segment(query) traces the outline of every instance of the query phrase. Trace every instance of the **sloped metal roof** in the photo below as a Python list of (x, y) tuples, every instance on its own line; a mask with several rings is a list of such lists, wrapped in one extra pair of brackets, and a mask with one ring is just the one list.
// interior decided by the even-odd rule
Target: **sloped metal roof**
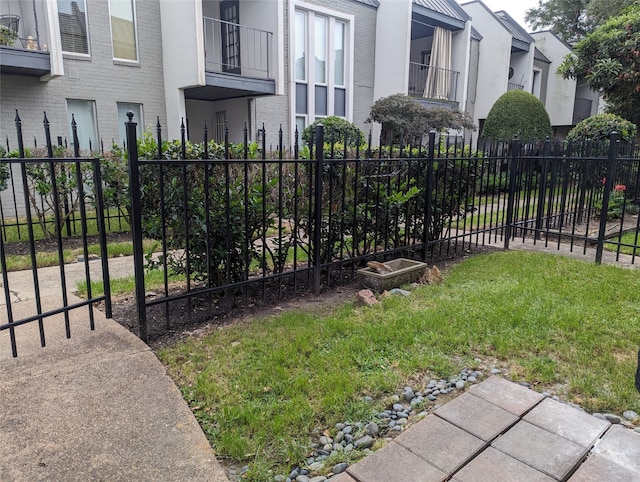
[(482, 41), (483, 37), (472, 25), (471, 30), (471, 38), (474, 40)]
[(528, 44), (534, 43), (534, 39), (509, 15), (505, 10), (495, 12), (495, 14), (508, 31), (509, 31), (514, 39)]
[(351, 0), (358, 3), (362, 3), (362, 4), (376, 8), (379, 7), (379, 1), (377, 0)]
[(534, 58), (543, 62), (551, 64), (552, 63), (536, 46), (534, 53)]
[(460, 21), (465, 22), (470, 18), (463, 9), (453, 0), (413, 0), (413, 3), (433, 11)]

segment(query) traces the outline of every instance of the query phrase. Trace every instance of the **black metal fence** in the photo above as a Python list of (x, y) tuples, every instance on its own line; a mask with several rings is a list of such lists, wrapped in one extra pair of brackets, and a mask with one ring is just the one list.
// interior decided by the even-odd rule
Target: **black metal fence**
[[(634, 263), (640, 252), (640, 151), (634, 143), (620, 143), (615, 134), (605, 143), (574, 144), (561, 142), (488, 144), (430, 133), (424, 145), (372, 145), (372, 140), (333, 137), (319, 125), (310, 144), (284, 146), (282, 131), (275, 151), (247, 142), (237, 145), (208, 143), (206, 125), (203, 132), (204, 143), (195, 145), (184, 140), (164, 141), (159, 123), (155, 140), (147, 134), (139, 143), (132, 116), (127, 124), (127, 152), (116, 150), (112, 156), (81, 157), (76, 149), (71, 157), (56, 158), (47, 121), (45, 125), (46, 154), (38, 158), (27, 158), (20, 140), (17, 157), (1, 159), (0, 172), (9, 172), (3, 179), (10, 204), (20, 197), (26, 210), (12, 226), (1, 217), (0, 254), (7, 318), (0, 331), (9, 331), (15, 356), (14, 330), (23, 324), (38, 320), (43, 345), (45, 317), (87, 305), (92, 326), (94, 304), (104, 301), (108, 317), (111, 309), (106, 242), (108, 213), (116, 208), (130, 227), (133, 243), (136, 302), (131, 327), (145, 340), (176, 326), (225, 314), (237, 305), (276, 300), (293, 293), (320, 292), (324, 287), (351, 281), (370, 259), (382, 261), (402, 256), (426, 261), (455, 256), (486, 244), (507, 248), (517, 242), (539, 243), (550, 248), (565, 246), (578, 252), (589, 253), (600, 263), (605, 249)], [(40, 300), (36, 252), (37, 230), (44, 230), (51, 226), (63, 283), (59, 305), (48, 311), (38, 305), (36, 315), (21, 319), (13, 317), (6, 248), (17, 240), (11, 229), (25, 230), (36, 300)], [(82, 241), (88, 301), (70, 306), (66, 295), (63, 250), (67, 240), (65, 198), (77, 208), (77, 232)], [(92, 296), (87, 251), (90, 222), (94, 222), (99, 239), (105, 296)], [(157, 252), (144, 252), (143, 238), (159, 241)], [(7, 205), (0, 195), (0, 214)], [(17, 117), (17, 129), (21, 140), (21, 124)]]
[[(241, 159), (231, 159), (228, 142), (221, 158), (207, 151), (207, 132), (199, 159), (188, 159), (183, 141), (180, 155), (170, 160), (162, 149), (141, 159), (135, 146), (136, 123), (127, 123), (131, 185), (137, 309), (139, 335), (145, 339), (173, 326), (222, 314), (238, 303), (250, 303), (257, 297), (276, 300), (285, 293), (308, 291), (318, 293), (323, 287), (352, 280), (369, 259), (384, 260), (401, 256), (425, 260), (454, 255), (480, 245), (495, 244), (505, 247), (520, 238), (542, 243), (569, 241), (572, 247), (597, 245), (599, 262), (606, 242), (619, 253), (628, 249), (633, 263), (640, 250), (638, 243), (639, 156), (635, 145), (620, 145), (615, 135), (607, 151), (598, 142), (579, 147), (561, 143), (484, 145), (474, 150), (460, 138), (443, 138), (431, 132), (427, 146), (364, 146), (362, 140), (326, 139), (321, 125), (304, 158), (296, 139), (289, 159), (281, 135), (276, 157), (267, 160), (265, 145), (260, 160), (249, 160), (247, 142)], [(147, 260), (163, 274), (162, 288), (150, 296), (144, 276)], [(145, 236), (160, 240), (163, 252), (157, 258), (145, 257), (141, 242)], [(633, 243), (622, 237), (627, 230), (636, 234)], [(180, 275), (183, 283), (172, 283), (171, 275)], [(159, 125), (157, 147), (162, 145)]]
[[(0, 323), (0, 333), (8, 332), (12, 356), (17, 356), (16, 330), (23, 325), (37, 321), (41, 347), (46, 345), (45, 320), (59, 314), (64, 314), (64, 329), (67, 338), (71, 337), (70, 310), (88, 307), (89, 327), (94, 330), (94, 306), (104, 302), (106, 316), (111, 317), (111, 306), (105, 225), (101, 170), (99, 160), (91, 157), (81, 157), (76, 147), (73, 157), (54, 157), (54, 146), (51, 141), (50, 127), (45, 114), (44, 127), (46, 141), (45, 152), (42, 157), (26, 157), (23, 141), (21, 119), (16, 115), (18, 147), (17, 157), (3, 158), (0, 167), (0, 177), (3, 190), (10, 189), (12, 193), (11, 202), (14, 208), (21, 196), (23, 212), (15, 215), (16, 223), (10, 222), (2, 215), (2, 234), (0, 238), (0, 264), (6, 312)], [(68, 240), (64, 236), (70, 208), (68, 202), (72, 203), (76, 216), (74, 224), (81, 243), (85, 282), (87, 286), (87, 299), (77, 302), (71, 302), (68, 295), (69, 290), (64, 251)], [(54, 254), (59, 266), (59, 275), (55, 282), (59, 289), (54, 289), (55, 294), (44, 295), (39, 274), (39, 252), (44, 238)], [(100, 251), (102, 278), (105, 288), (103, 296), (93, 296), (92, 291), (88, 244), (89, 222), (92, 218), (95, 224)], [(29, 280), (10, 278), (8, 258), (16, 244), (20, 244), (22, 250), (28, 253), (29, 267), (25, 271), (32, 273)], [(28, 291), (35, 304), (35, 313), (15, 316), (12, 301), (12, 287), (20, 283), (20, 290)], [(75, 122), (72, 126), (75, 141), (74, 145), (79, 146)], [(0, 214), (6, 206), (0, 202)], [(89, 209), (95, 213), (93, 217), (88, 216)], [(46, 287), (49, 294), (51, 287)]]

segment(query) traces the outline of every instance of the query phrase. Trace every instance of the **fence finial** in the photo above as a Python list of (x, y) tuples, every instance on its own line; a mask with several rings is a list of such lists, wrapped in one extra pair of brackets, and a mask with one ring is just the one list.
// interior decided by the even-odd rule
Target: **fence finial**
[(133, 120), (134, 114), (130, 109), (126, 114), (128, 118), (129, 122), (132, 122)]

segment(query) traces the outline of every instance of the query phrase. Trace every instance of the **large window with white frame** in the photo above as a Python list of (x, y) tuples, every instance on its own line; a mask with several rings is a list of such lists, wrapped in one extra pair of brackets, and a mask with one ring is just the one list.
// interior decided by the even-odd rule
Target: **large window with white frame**
[(113, 57), (117, 60), (131, 61), (138, 62), (138, 56), (135, 9), (135, 0), (109, 0), (111, 30), (113, 50)]
[(329, 116), (349, 117), (351, 111), (349, 104), (351, 94), (349, 86), (350, 74), (348, 62), (350, 43), (350, 28), (353, 21), (349, 18), (342, 18), (325, 9), (313, 10), (296, 6), (294, 11), (293, 34), (294, 43), (293, 56), (293, 75), (294, 85), (292, 98), (295, 114), (295, 124), (299, 133), (308, 125), (318, 119)]
[(87, 55), (89, 54), (89, 50), (87, 13), (85, 0), (57, 0), (58, 14), (60, 29), (62, 52), (69, 53)]

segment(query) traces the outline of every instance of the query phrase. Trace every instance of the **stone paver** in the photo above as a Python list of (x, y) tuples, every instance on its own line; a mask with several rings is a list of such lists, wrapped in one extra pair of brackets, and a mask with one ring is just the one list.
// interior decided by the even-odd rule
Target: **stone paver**
[(436, 482), (443, 481), (447, 478), (446, 474), (396, 443), (392, 442), (390, 444), (370, 455), (357, 464), (347, 469), (349, 475), (360, 482), (380, 482), (401, 481), (424, 482)]
[(517, 459), (526, 464), (559, 480), (563, 480), (581, 460), (586, 454), (588, 449), (560, 436), (535, 426), (527, 422), (521, 421), (497, 439), (491, 446), (510, 456)]
[(531, 481), (549, 482), (555, 480), (575, 482), (615, 481), (640, 482), (640, 434), (630, 429), (594, 417), (578, 409), (543, 396), (523, 386), (492, 376), (444, 405), (399, 435), (385, 447), (347, 469), (347, 473), (331, 480), (337, 482), (453, 481), (458, 482), (494, 482)]
[(477, 457), (455, 474), (454, 481), (461, 482), (511, 482), (515, 481), (540, 482), (552, 482), (554, 479), (503, 453), (495, 449), (489, 447)]
[(444, 420), (432, 414), (428, 416), (409, 430), (395, 438), (395, 442), (399, 444), (446, 473), (453, 473), (482, 449), (487, 444), (480, 439)]
[(522, 419), (541, 428), (559, 435), (587, 448), (590, 448), (596, 441), (611, 425), (608, 421), (602, 420), (570, 406), (549, 398), (548, 397)]
[(594, 448), (593, 453), (597, 454), (623, 467), (640, 474), (640, 433), (635, 432), (620, 426), (614, 425), (606, 433), (598, 445)]
[(541, 394), (523, 386), (508, 381), (498, 376), (492, 376), (480, 384), (472, 386), (468, 391), (472, 394), (496, 405), (518, 416), (522, 416), (526, 412), (542, 401), (545, 397)]
[(640, 473), (635, 472), (628, 469), (597, 455), (591, 455), (578, 469), (569, 479), (569, 482), (597, 482), (608, 481), (640, 482)]
[(467, 431), (479, 438), (487, 442), (492, 440), (501, 433), (518, 421), (518, 417), (507, 411), (485, 400), (467, 392), (442, 406), (434, 412), (438, 416)]

